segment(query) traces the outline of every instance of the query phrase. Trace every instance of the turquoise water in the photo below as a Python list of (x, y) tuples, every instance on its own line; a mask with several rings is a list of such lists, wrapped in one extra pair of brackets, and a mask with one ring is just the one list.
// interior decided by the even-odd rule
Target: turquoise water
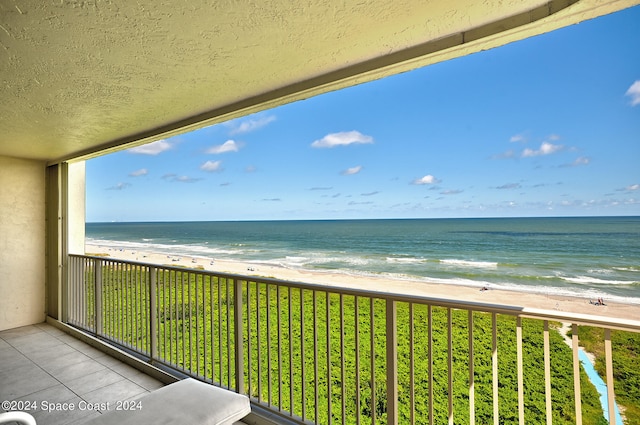
[(640, 304), (640, 217), (583, 217), (575, 218), (420, 219), (400, 220), (255, 221), (251, 222), (91, 223), (86, 224), (86, 242), (109, 247), (220, 259), (226, 259), (312, 270), (331, 270), (343, 273), (365, 275), (390, 275), (394, 277), (433, 281), (441, 283), (499, 287), (508, 289), (583, 296)]

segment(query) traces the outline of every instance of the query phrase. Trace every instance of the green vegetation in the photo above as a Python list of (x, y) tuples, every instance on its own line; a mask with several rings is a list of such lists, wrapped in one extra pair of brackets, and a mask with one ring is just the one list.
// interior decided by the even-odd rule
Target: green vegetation
[[(625, 425), (640, 425), (640, 418), (640, 368), (638, 364), (640, 357), (640, 334), (636, 333), (620, 331), (611, 331), (612, 355), (614, 386), (617, 401), (625, 418)], [(581, 345), (589, 352), (594, 354), (596, 358), (595, 368), (600, 376), (605, 377), (606, 373), (604, 338), (604, 329), (587, 326), (580, 326), (578, 332)]]
[[(337, 422), (355, 423), (358, 415), (362, 424), (386, 422), (386, 301), (382, 300), (306, 290), (242, 282), (242, 341), (245, 391), (264, 404), (319, 423), (329, 423), (328, 413)], [(157, 315), (157, 352), (160, 360), (179, 369), (231, 388), (235, 388), (235, 282), (189, 271), (159, 269), (156, 275)], [(401, 423), (410, 423), (412, 399), (416, 424), (428, 423), (430, 388), (433, 394), (434, 423), (448, 422), (448, 324), (450, 319), (452, 332), (452, 413), (456, 424), (469, 424), (469, 312), (397, 302), (398, 405)], [(145, 267), (110, 265), (102, 268), (102, 324), (103, 335), (150, 355), (149, 298)], [(543, 323), (535, 320), (522, 320), (525, 423), (545, 423)], [(475, 385), (475, 422), (484, 424), (493, 422), (492, 352), (492, 314), (473, 312), (473, 377)], [(497, 316), (499, 423), (518, 423), (516, 341), (517, 319), (506, 316)], [(550, 333), (553, 424), (575, 424), (572, 355), (559, 333), (552, 329)], [(605, 425), (595, 388), (581, 371), (581, 395), (584, 425)], [(93, 270), (86, 270), (87, 311), (94, 311)], [(433, 382), (429, 378), (429, 349), (433, 358)], [(429, 318), (434, 342), (429, 345)]]

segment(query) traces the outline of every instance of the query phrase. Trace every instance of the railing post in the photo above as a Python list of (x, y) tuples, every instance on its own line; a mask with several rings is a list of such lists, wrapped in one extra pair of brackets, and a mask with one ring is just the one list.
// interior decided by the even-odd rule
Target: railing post
[(578, 425), (582, 425), (581, 393), (580, 378), (579, 346), (578, 331), (578, 325), (574, 323), (572, 325), (572, 345), (573, 361), (574, 383), (574, 393), (575, 405), (576, 423)]
[(157, 323), (157, 290), (156, 283), (157, 267), (149, 267), (149, 295), (150, 299), (149, 306), (150, 310), (149, 314), (150, 350), (150, 354), (151, 360), (156, 360), (158, 356), (158, 346)]
[(398, 425), (398, 395), (397, 372), (398, 368), (397, 361), (397, 310), (396, 301), (387, 298), (386, 303), (386, 369), (387, 375), (386, 379), (387, 391), (387, 425)]
[(94, 283), (95, 299), (94, 304), (95, 324), (94, 328), (96, 335), (103, 335), (103, 323), (102, 300), (102, 290), (103, 284), (102, 279), (102, 261), (98, 259), (93, 260), (94, 274)]
[(615, 395), (613, 377), (612, 349), (611, 338), (611, 330), (608, 328), (604, 330), (606, 374), (607, 397), (608, 405), (608, 420), (610, 425), (616, 425), (615, 399)]
[(243, 281), (234, 278), (234, 326), (235, 348), (235, 369), (236, 391), (241, 394), (245, 394), (244, 375), (244, 350), (243, 327), (243, 294), (242, 287)]

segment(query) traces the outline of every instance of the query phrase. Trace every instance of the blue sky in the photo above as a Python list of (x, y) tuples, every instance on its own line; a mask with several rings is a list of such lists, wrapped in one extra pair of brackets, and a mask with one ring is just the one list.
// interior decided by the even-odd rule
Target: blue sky
[(87, 161), (87, 221), (150, 221), (475, 217), (621, 215), (640, 215), (640, 6), (498, 48), (298, 102), (147, 145)]

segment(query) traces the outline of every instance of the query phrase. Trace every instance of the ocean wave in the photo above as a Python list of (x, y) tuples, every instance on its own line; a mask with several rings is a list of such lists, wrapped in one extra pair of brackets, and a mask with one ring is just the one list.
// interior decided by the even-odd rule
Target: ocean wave
[(463, 267), (480, 268), (498, 268), (498, 262), (478, 261), (474, 261), (454, 259), (440, 259), (439, 262), (446, 265), (453, 266)]
[(423, 263), (427, 262), (427, 260), (423, 258), (409, 257), (386, 257), (386, 261), (387, 263), (408, 264), (416, 264)]
[(631, 266), (623, 267), (625, 266), (622, 266), (618, 267), (613, 267), (614, 270), (623, 271), (636, 272), (640, 272), (640, 266)]
[(562, 280), (573, 283), (582, 284), (592, 284), (615, 285), (632, 285), (639, 283), (636, 281), (612, 280), (601, 279), (588, 276), (577, 276), (575, 277), (559, 276)]
[(86, 244), (93, 245), (119, 250), (129, 250), (138, 251), (155, 252), (166, 254), (193, 255), (205, 257), (226, 256), (232, 255), (234, 256), (247, 254), (247, 250), (220, 248), (199, 245), (179, 244), (168, 244), (128, 241), (106, 240), (98, 239), (87, 239)]

